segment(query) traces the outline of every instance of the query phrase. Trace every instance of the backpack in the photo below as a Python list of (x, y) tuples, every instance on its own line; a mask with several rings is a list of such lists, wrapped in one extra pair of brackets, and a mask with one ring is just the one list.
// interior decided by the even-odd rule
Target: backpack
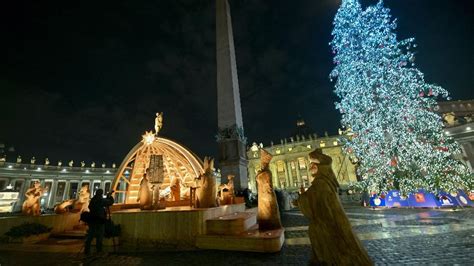
[(88, 224), (89, 223), (92, 221), (92, 217), (93, 218), (91, 213), (86, 211), (85, 211), (80, 214), (80, 221), (82, 221)]

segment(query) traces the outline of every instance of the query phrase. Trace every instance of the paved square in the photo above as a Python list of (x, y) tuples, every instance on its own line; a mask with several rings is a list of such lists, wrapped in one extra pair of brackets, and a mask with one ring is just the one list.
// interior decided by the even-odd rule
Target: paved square
[[(369, 254), (377, 265), (391, 264), (473, 265), (474, 259), (474, 208), (461, 209), (454, 211), (450, 209), (384, 209), (374, 210), (357, 206), (346, 206), (346, 212), (354, 228), (368, 250)], [(42, 245), (27, 246), (25, 252), (17, 245), (0, 244), (0, 265), (7, 265), (158, 265), (306, 265), (311, 255), (310, 243), (307, 237), (308, 220), (297, 210), (282, 212), (282, 220), (286, 230), (286, 241), (281, 253), (271, 254), (203, 250), (177, 251), (172, 248), (166, 251), (154, 252), (134, 252), (123, 248), (117, 253), (93, 260), (84, 260), (81, 255), (76, 253), (81, 249), (81, 242), (64, 240), (57, 242), (51, 241)]]

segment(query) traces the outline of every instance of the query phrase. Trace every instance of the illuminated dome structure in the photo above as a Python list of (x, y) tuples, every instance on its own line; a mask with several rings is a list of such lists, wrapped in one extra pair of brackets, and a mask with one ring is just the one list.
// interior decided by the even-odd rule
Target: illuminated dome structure
[(203, 163), (195, 154), (185, 147), (169, 139), (157, 137), (151, 132), (147, 132), (143, 136), (143, 140), (134, 147), (127, 155), (120, 166), (113, 182), (113, 188), (120, 203), (131, 204), (137, 203), (137, 199), (140, 186), (140, 182), (146, 170), (150, 164), (150, 157), (153, 155), (163, 155), (163, 165), (164, 181), (161, 186), (162, 190), (169, 191), (169, 187), (172, 180), (177, 177), (182, 180), (181, 186), (186, 187), (194, 185), (194, 181), (203, 171)]

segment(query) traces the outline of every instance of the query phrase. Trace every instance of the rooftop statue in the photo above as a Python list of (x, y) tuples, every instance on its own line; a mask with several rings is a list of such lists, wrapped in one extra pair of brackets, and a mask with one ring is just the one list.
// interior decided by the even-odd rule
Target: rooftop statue
[(155, 124), (155, 134), (158, 135), (158, 134), (161, 129), (163, 125), (163, 112), (159, 113), (156, 113)]

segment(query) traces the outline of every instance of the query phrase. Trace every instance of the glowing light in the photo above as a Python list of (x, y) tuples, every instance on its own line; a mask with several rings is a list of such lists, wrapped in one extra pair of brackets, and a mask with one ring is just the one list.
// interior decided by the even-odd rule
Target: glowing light
[(62, 172), (66, 172), (67, 170), (66, 169), (62, 169)]
[(106, 174), (110, 174), (110, 171), (108, 170), (107, 169)]
[(466, 131), (470, 131), (471, 129), (471, 127), (466, 127)]
[(434, 112), (439, 97), (449, 100), (448, 91), (439, 86), (427, 83), (422, 72), (415, 67), (414, 37), (399, 41), (395, 32), (397, 24), (382, 1), (363, 9), (358, 0), (343, 1), (334, 19), (331, 45), (335, 67), (331, 72), (329, 77), (331, 81), (335, 81), (335, 92), (340, 100), (335, 105), (342, 115), (341, 126), (353, 132), (350, 138), (341, 140), (344, 148), (359, 159), (358, 174), (364, 178), (356, 187), (378, 193), (396, 189), (405, 195), (422, 188), (432, 192), (444, 191), (449, 192), (472, 187), (474, 177), (462, 163), (453, 157), (461, 152), (458, 144), (451, 138), (452, 132), (444, 131), (441, 117)]
[(147, 145), (148, 145), (152, 144), (155, 140), (155, 133), (154, 135), (152, 131), (146, 131), (144, 135), (142, 135), (142, 141)]
[(90, 173), (90, 171), (88, 170), (84, 171), (87, 173)]
[(39, 166), (37, 169), (37, 171), (41, 171), (42, 170)]
[(11, 169), (12, 167), (12, 165), (10, 165), (7, 167)]

